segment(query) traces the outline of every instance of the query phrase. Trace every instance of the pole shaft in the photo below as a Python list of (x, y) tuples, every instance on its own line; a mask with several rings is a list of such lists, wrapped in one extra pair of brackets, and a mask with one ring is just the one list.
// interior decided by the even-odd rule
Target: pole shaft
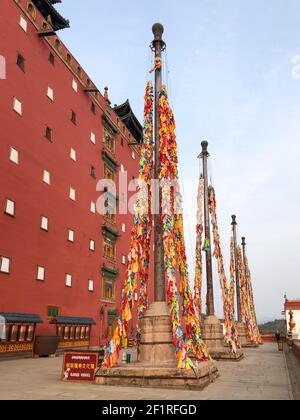
[(210, 220), (209, 203), (209, 196), (208, 187), (209, 189), (208, 180), (208, 155), (207, 148), (208, 144), (204, 141), (202, 144), (202, 158), (203, 166), (204, 188), (204, 212), (205, 234), (205, 239), (209, 240), (210, 248), (206, 252), (206, 266), (207, 288), (207, 316), (215, 316), (214, 297), (213, 279), (212, 266), (211, 238)]
[[(162, 205), (160, 190), (157, 183), (155, 190), (155, 198), (154, 233), (155, 254), (154, 259), (154, 296), (156, 302), (166, 302), (166, 297), (165, 270), (164, 259), (163, 229), (161, 217), (161, 211)], [(154, 178), (158, 183), (161, 168), (161, 164), (159, 154), (159, 145), (160, 141), (159, 134), (159, 105), (160, 89), (162, 85), (162, 68), (156, 68), (155, 73), (155, 127), (154, 131), (155, 153)], [(163, 43), (162, 39), (155, 39), (153, 43), (155, 58), (161, 60)]]
[(237, 227), (236, 218), (234, 215), (232, 224), (233, 228), (234, 245), (235, 263), (235, 270), (236, 286), (237, 302), (237, 306), (238, 322), (240, 323), (243, 321), (242, 318), (241, 293), (240, 286), (239, 268), (238, 265), (238, 259), (237, 238)]
[(243, 261), (243, 265), (245, 277), (246, 283), (246, 287), (247, 295), (248, 297), (249, 291), (248, 274), (246, 264), (246, 241), (244, 237), (242, 239), (242, 243)]

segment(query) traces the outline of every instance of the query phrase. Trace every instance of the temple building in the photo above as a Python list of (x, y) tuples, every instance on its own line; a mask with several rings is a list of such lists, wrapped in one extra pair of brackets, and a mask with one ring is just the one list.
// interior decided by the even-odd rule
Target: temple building
[(126, 271), (133, 215), (107, 212), (103, 216), (98, 210), (102, 193), (97, 186), (99, 181), (105, 178), (116, 182), (117, 190), (111, 200), (118, 204), (126, 202), (126, 192), (119, 193), (119, 175), (127, 173), (128, 182), (138, 176), (140, 147), (142, 140), (142, 127), (127, 100), (123, 105), (112, 107), (108, 97), (108, 88), (102, 95), (81, 66), (57, 35), (57, 31), (69, 28), (69, 22), (56, 11), (54, 0), (1, 0), (0, 5), (1, 36), (0, 41), (0, 56), (5, 57), (7, 78), (0, 80), (0, 207), (0, 324), (5, 324), (0, 336), (0, 355), (31, 354), (35, 336), (60, 335), (59, 348), (97, 348), (107, 342), (113, 332), (120, 305), (122, 285)]

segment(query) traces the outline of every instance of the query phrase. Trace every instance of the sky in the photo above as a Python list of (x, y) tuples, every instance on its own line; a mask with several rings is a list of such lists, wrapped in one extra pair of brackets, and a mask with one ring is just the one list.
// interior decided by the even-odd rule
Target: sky
[[(197, 158), (200, 152), (202, 139), (209, 141), (210, 161), (210, 176), (216, 190), (218, 205), (218, 216), (227, 272), (229, 268), (229, 254), (232, 213), (237, 215), (239, 237), (246, 236), (258, 317), (261, 322), (281, 318), (285, 292), (289, 299), (300, 298), (300, 230), (299, 226), (300, 204), (299, 184), (300, 178), (300, 65), (300, 0), (187, 0), (183, 2), (171, 0), (146, 0), (115, 1), (88, 0), (84, 1), (65, 0), (56, 8), (70, 21), (72, 27), (58, 34), (101, 91), (108, 84), (110, 99), (113, 104), (121, 104), (128, 98), (137, 117), (142, 121), (144, 87), (150, 76), (151, 56), (149, 45), (153, 38), (151, 28), (154, 22), (161, 22), (165, 28), (164, 38), (167, 44), (164, 73), (177, 123), (177, 137), (180, 159), (180, 174), (184, 190), (186, 240), (192, 278), (194, 269), (197, 184), (200, 170)], [(215, 295), (218, 313), (221, 317), (220, 291), (216, 271), (214, 267)]]

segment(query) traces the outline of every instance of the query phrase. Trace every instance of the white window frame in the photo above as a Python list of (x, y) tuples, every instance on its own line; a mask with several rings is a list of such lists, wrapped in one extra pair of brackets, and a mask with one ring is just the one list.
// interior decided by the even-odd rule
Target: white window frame
[(0, 272), (4, 274), (10, 274), (11, 260), (11, 258), (10, 257), (2, 256), (0, 258)]
[(76, 242), (75, 241), (75, 231), (71, 229), (68, 229), (68, 241), (72, 243)]
[(72, 88), (77, 94), (78, 90), (78, 83), (74, 78), (72, 81)]
[(70, 152), (70, 156), (71, 160), (74, 160), (72, 161), (77, 162), (77, 153), (75, 149), (71, 148)]
[(48, 85), (47, 92), (47, 96), (53, 103), (54, 101), (54, 92), (53, 88), (52, 88), (49, 86)]
[(90, 242), (90, 246), (89, 247), (90, 251), (95, 252), (95, 241), (91, 239)]
[(25, 31), (23, 32), (27, 32), (28, 28), (28, 23), (26, 19), (21, 15), (20, 18), (19, 22), (19, 26)]
[(48, 217), (44, 216), (41, 216), (41, 223), (40, 227), (42, 231), (43, 230), (47, 232), (49, 231), (49, 221)]
[(14, 97), (13, 102), (13, 107), (14, 113), (15, 111), (18, 115), (22, 116), (23, 114), (23, 105), (21, 101), (16, 97)]
[(126, 233), (126, 224), (123, 223), (122, 226), (122, 232), (125, 233)]
[(122, 255), (122, 264), (125, 265), (126, 265), (126, 256), (124, 255)]
[(5, 208), (5, 214), (6, 214), (13, 217), (15, 216), (16, 205), (15, 201), (12, 200), (8, 198), (6, 199)]
[(10, 152), (10, 156), (9, 158), (11, 162), (17, 165), (19, 165), (19, 151), (12, 146), (11, 145)]
[(69, 200), (76, 201), (76, 190), (72, 187), (70, 187), (69, 197), (71, 199)]
[(49, 171), (45, 170), (43, 172), (43, 182), (48, 185), (51, 185), (51, 176)]
[(88, 282), (88, 291), (90, 292), (94, 292), (94, 281), (90, 279)]
[(65, 281), (65, 283), (66, 287), (71, 288), (72, 286), (72, 275), (70, 274), (66, 274)]
[(95, 202), (91, 202), (90, 209), (91, 213), (96, 214), (96, 203)]
[(90, 139), (90, 141), (94, 144), (96, 144), (96, 136), (94, 132), (91, 132)]
[(39, 281), (45, 281), (45, 267), (39, 266), (37, 268), (37, 278), (35, 278)]

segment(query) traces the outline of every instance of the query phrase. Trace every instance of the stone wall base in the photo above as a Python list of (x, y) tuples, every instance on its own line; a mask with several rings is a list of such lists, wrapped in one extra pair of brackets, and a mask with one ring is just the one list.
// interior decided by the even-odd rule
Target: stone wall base
[(251, 343), (249, 339), (248, 338), (247, 330), (245, 325), (242, 321), (242, 323), (237, 323), (237, 328), (241, 343), (242, 348), (256, 348), (260, 345)]
[(204, 362), (198, 364), (195, 370), (191, 370), (177, 369), (176, 367), (156, 366), (146, 366), (140, 363), (133, 364), (123, 367), (107, 369), (102, 369), (96, 374), (95, 383), (101, 385), (127, 387), (157, 388), (168, 389), (179, 389), (202, 390), (210, 384), (214, 382), (219, 376), (218, 370), (214, 362)]

